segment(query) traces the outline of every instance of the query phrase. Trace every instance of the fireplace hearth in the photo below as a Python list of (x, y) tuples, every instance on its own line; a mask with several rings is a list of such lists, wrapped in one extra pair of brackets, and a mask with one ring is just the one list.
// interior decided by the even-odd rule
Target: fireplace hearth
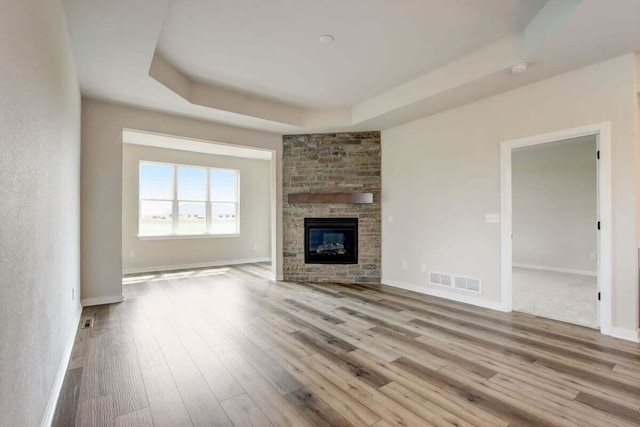
[(358, 264), (358, 218), (304, 218), (305, 235), (305, 264)]

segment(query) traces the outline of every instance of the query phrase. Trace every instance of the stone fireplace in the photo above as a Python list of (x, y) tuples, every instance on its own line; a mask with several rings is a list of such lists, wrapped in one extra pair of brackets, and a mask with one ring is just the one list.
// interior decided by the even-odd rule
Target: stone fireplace
[(283, 271), (285, 280), (322, 282), (327, 281), (350, 283), (380, 283), (381, 223), (380, 193), (381, 187), (380, 164), (380, 132), (357, 132), (325, 134), (291, 135), (283, 136), (283, 216), (284, 228), (283, 251)]

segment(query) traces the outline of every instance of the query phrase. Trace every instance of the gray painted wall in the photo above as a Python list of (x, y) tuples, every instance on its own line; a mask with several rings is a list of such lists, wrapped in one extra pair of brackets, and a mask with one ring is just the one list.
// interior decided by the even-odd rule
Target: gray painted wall
[[(123, 229), (122, 233), (123, 245), (123, 271), (188, 265), (230, 261), (270, 258), (270, 161), (208, 154), (185, 151), (125, 144), (123, 155)], [(139, 162), (144, 160), (169, 163), (235, 169), (240, 171), (240, 237), (187, 238), (177, 239), (143, 240), (138, 238), (138, 220), (139, 200), (138, 196), (139, 178)]]
[(80, 95), (61, 2), (48, 0), (3, 0), (0, 11), (0, 184), (0, 294), (0, 426), (36, 426), (41, 423), (58, 372), (68, 347), (72, 343), (80, 313), (79, 261), (80, 157)]
[(596, 273), (597, 264), (595, 257), (597, 250), (597, 195), (596, 136), (589, 136), (571, 140), (517, 149), (512, 154), (513, 257), (514, 264), (545, 268), (575, 270)]

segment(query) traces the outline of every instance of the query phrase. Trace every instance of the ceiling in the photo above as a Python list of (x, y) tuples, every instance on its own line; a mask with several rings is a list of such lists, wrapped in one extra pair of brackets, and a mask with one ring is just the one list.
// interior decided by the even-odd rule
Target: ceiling
[[(544, 4), (544, 0), (404, 0), (400, 1), (378, 0), (280, 0), (276, 1), (254, 0), (210, 1), (175, 0), (170, 3), (159, 39), (158, 53), (193, 79), (312, 108), (349, 107), (523, 29)], [(319, 35), (332, 34), (336, 41), (329, 45), (319, 44)]]
[[(64, 0), (83, 96), (277, 133), (299, 133), (315, 131), (383, 129), (615, 56), (640, 49), (640, 1), (636, 0), (195, 0), (114, 0), (104, 1)], [(528, 71), (517, 76), (508, 72), (511, 66), (523, 60), (531, 64)], [(318, 39), (322, 34), (333, 34), (335, 42), (322, 45)]]

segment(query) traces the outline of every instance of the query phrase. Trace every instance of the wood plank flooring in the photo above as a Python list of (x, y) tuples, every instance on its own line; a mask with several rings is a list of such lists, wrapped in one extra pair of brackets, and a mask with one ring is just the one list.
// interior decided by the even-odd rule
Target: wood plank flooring
[(94, 327), (79, 330), (54, 421), (55, 426), (522, 426), (640, 426), (640, 345), (600, 335), (597, 331), (518, 313), (505, 314), (384, 286), (270, 282), (264, 264), (129, 277), (124, 280), (124, 303), (86, 308), (82, 318), (94, 317)]

